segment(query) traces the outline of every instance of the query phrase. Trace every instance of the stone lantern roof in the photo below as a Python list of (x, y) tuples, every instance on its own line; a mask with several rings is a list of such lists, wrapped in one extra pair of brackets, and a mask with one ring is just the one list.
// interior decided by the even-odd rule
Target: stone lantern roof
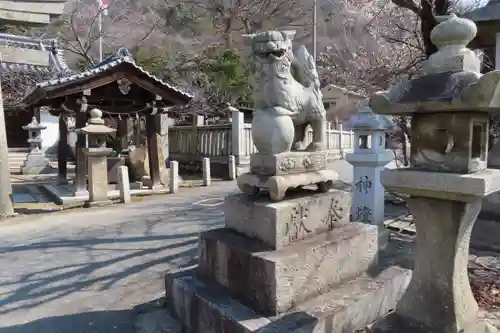
[(365, 106), (357, 113), (349, 118), (346, 123), (346, 128), (354, 130), (365, 130), (382, 131), (386, 131), (390, 130), (393, 126), (392, 121), (387, 116), (383, 115), (375, 114), (369, 106)]
[(39, 123), (38, 122), (36, 118), (37, 117), (33, 117), (31, 122), (28, 124), (21, 127), (25, 130), (44, 130), (48, 127), (45, 125), (43, 125)]
[(88, 125), (75, 131), (79, 134), (98, 135), (105, 135), (110, 134), (116, 132), (116, 129), (106, 126), (104, 121), (102, 118), (102, 111), (95, 108), (90, 111), (90, 118), (88, 121)]
[(476, 23), (494, 21), (500, 21), (500, 0), (489, 0), (486, 5), (475, 9), (464, 14), (463, 16)]
[(496, 92), (500, 81), (500, 71), (493, 71), (484, 75), (480, 73), (480, 59), (474, 52), (466, 47), (476, 35), (477, 29), (474, 23), (467, 19), (460, 18), (453, 14), (437, 26), (431, 34), (431, 41), (438, 47), (438, 51), (425, 62), (423, 68), (424, 75), (414, 79), (404, 79), (386, 91), (375, 94), (370, 101), (370, 105), (377, 114), (404, 115), (410, 115), (416, 112), (450, 112), (475, 110), (485, 112), (500, 111), (500, 94)]

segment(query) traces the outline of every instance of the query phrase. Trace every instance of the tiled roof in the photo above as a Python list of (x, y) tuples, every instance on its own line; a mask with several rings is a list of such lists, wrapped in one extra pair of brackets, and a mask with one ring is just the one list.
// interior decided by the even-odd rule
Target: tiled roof
[(58, 47), (57, 39), (45, 39), (13, 35), (12, 34), (0, 33), (0, 46), (5, 46), (15, 48), (30, 49), (44, 51), (49, 51), (49, 66), (31, 65), (16, 63), (2, 61), (0, 64), (0, 72), (19, 72), (28, 73), (32, 72), (53, 73), (58, 73), (63, 75), (67, 74), (71, 71), (68, 66), (65, 58), (63, 54), (63, 50)]
[(4, 62), (0, 63), (0, 73), (9, 73), (20, 72), (24, 74), (37, 73), (48, 73), (46, 74), (55, 73), (53, 74), (58, 73), (53, 68), (45, 66), (33, 65), (25, 64), (11, 63)]
[(110, 70), (124, 63), (130, 64), (132, 66), (151, 80), (164, 86), (169, 89), (174, 91), (184, 96), (189, 99), (193, 99), (194, 95), (182, 89), (164, 81), (158, 78), (142, 68), (143, 67), (137, 65), (129, 53), (125, 54), (123, 52), (124, 48), (120, 50), (116, 56), (112, 56), (104, 60), (99, 64), (92, 68), (83, 72), (38, 83), (37, 87), (43, 88), (55, 86), (81, 80)]
[(496, 1), (490, 1), (485, 5), (465, 13), (462, 16), (471, 20), (477, 23), (481, 22), (490, 21), (496, 21), (500, 20), (500, 2)]

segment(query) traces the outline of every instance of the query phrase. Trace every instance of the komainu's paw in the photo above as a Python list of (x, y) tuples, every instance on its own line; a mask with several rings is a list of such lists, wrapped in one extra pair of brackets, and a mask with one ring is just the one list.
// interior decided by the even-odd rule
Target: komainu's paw
[(308, 146), (306, 150), (309, 151), (320, 151), (325, 149), (324, 146), (325, 145), (321, 142), (311, 142)]
[(297, 142), (293, 145), (293, 149), (296, 151), (302, 151), (306, 150), (307, 146), (302, 142)]

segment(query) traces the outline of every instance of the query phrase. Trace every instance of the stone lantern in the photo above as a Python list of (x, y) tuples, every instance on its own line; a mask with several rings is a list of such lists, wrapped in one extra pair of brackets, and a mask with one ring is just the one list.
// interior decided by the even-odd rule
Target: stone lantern
[(116, 132), (116, 130), (105, 125), (102, 115), (102, 111), (98, 109), (92, 109), (90, 112), (90, 118), (87, 126), (76, 130), (77, 134), (84, 134), (88, 136), (88, 147), (84, 151), (87, 158), (89, 200), (86, 206), (98, 206), (110, 203), (107, 196), (108, 190), (107, 161), (107, 157), (111, 155), (114, 149), (106, 148), (106, 135)]
[(30, 146), (30, 151), (26, 158), (21, 167), (21, 174), (38, 174), (45, 169), (49, 165), (49, 161), (46, 157), (44, 152), (41, 150), (42, 142), (41, 132), (46, 129), (46, 126), (38, 123), (36, 117), (33, 117), (31, 123), (21, 127), (28, 132), (28, 142)]
[[(348, 126), (354, 131), (355, 137), (355, 141), (354, 152), (346, 155), (346, 161), (353, 165), (353, 192), (351, 211), (351, 220), (361, 222), (377, 225), (379, 228), (379, 235), (384, 234), (384, 203), (385, 205), (384, 189), (380, 181), (380, 172), (392, 159), (392, 153), (386, 149), (386, 133), (393, 125), (387, 116), (374, 114), (370, 107), (363, 107), (359, 112), (348, 120)], [(383, 245), (385, 242), (379, 238), (379, 244)]]
[(409, 195), (407, 202), (414, 218), (417, 231), (415, 265), (412, 279), (405, 293), (393, 312), (374, 325), (374, 332), (476, 333), (499, 332), (494, 327), (478, 318), (478, 306), (471, 291), (467, 271), (470, 235), (481, 208), (483, 197), (500, 190), (500, 170), (486, 169), (488, 138), (488, 113), (500, 111), (500, 70), (480, 75), (480, 59), (466, 45), (476, 36), (477, 28), (472, 21), (451, 15), (433, 29), (430, 38), (439, 50), (424, 63), (422, 76), (411, 80), (404, 80), (385, 92), (381, 92), (372, 97), (370, 104), (375, 113), (411, 117), (411, 167), (407, 168), (381, 171), (381, 183), (389, 190)]

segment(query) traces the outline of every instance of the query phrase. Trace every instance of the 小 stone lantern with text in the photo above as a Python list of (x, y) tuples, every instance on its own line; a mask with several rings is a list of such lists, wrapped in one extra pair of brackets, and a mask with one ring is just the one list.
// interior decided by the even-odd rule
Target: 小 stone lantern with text
[(484, 75), (480, 74), (480, 58), (466, 46), (476, 36), (477, 28), (472, 21), (452, 15), (439, 18), (442, 22), (433, 29), (430, 38), (439, 50), (424, 63), (422, 76), (402, 81), (387, 91), (378, 93), (371, 98), (370, 105), (376, 114), (381, 114), (411, 117), (411, 167), (381, 171), (381, 181), (387, 190), (408, 195), (407, 203), (414, 219), (417, 231), (415, 265), (411, 281), (395, 310), (373, 326), (373, 332), (452, 333), (474, 333), (499, 332), (491, 324), (478, 318), (478, 307), (471, 290), (467, 270), (470, 236), (473, 226), (480, 211), (484, 197), (500, 190), (500, 170), (487, 169), (488, 125), (489, 113), (500, 111), (500, 71), (493, 71)]
[(365, 106), (358, 113), (349, 118), (347, 125), (354, 132), (355, 138), (355, 144), (353, 153), (347, 154), (345, 158), (353, 167), (353, 194), (351, 210), (351, 220), (376, 225), (379, 227), (379, 245), (384, 248), (387, 238), (387, 234), (383, 225), (384, 219), (384, 206), (385, 202), (384, 189), (380, 180), (380, 173), (384, 168), (392, 159), (392, 153), (386, 149), (386, 133), (394, 126), (388, 116), (374, 114), (370, 107)]

